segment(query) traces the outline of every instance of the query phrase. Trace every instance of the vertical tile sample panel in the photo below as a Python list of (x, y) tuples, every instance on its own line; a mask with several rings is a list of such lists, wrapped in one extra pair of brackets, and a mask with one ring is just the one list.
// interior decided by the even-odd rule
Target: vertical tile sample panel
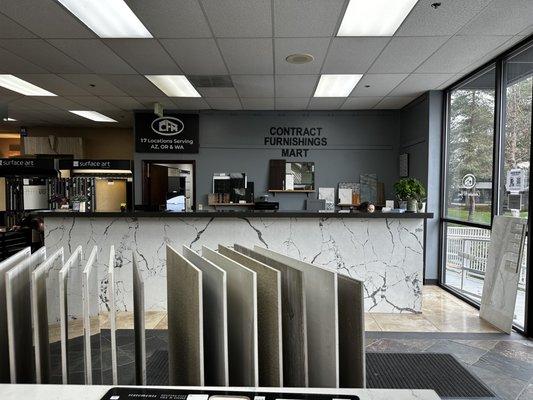
[(57, 274), (64, 262), (64, 254), (62, 247), (51, 256), (44, 262), (35, 268), (31, 274), (31, 282), (30, 286), (31, 298), (31, 310), (33, 330), (33, 337), (35, 364), (36, 380), (37, 384), (61, 383), (58, 375), (54, 381), (52, 378), (52, 370), (56, 371), (60, 369), (60, 359), (59, 354), (52, 355), (52, 346), (51, 340), (54, 340), (54, 321), (48, 321), (49, 307), (53, 307), (53, 302), (57, 302), (60, 299), (52, 298), (48, 299), (47, 292), (51, 290), (51, 285), (58, 285)]
[(90, 254), (82, 274), (82, 302), (83, 306), (84, 356), (85, 383), (89, 385), (102, 383), (101, 352), (101, 336), (100, 325), (99, 302), (99, 283), (96, 265), (98, 249), (95, 245)]
[(281, 275), (279, 271), (268, 266), (256, 260), (227, 247), (219, 245), (218, 250), (219, 253), (255, 272), (257, 277), (258, 354), (259, 358), (259, 385), (262, 387), (283, 387), (283, 364), (282, 341), (281, 296)]
[(61, 372), (63, 384), (85, 384), (85, 374), (84, 363), (78, 363), (79, 356), (83, 353), (83, 341), (84, 337), (83, 326), (83, 306), (72, 298), (82, 292), (82, 264), (83, 254), (82, 247), (80, 244), (74, 251), (59, 272), (59, 308), (61, 347)]
[(527, 227), (527, 220), (519, 218), (496, 216), (493, 221), (490, 243), (480, 308), (480, 317), (504, 332), (511, 334), (521, 265), (524, 255), (524, 244)]
[(337, 275), (338, 281), (338, 313), (339, 339), (339, 386), (342, 388), (365, 388), (365, 342), (364, 335), (365, 331), (364, 318), (364, 287), (363, 282), (341, 275)]
[(337, 280), (334, 272), (319, 267), (255, 245), (254, 250), (260, 254), (299, 270), (303, 273), (304, 287), (306, 302), (307, 343), (309, 387), (324, 387), (335, 388), (339, 386), (338, 358), (338, 325)]
[(167, 279), (169, 354), (169, 385), (176, 386), (204, 386), (203, 323), (202, 271), (195, 266), (171, 247), (167, 245)]
[(45, 261), (46, 257), (46, 248), (41, 248), (34, 253), (28, 258), (24, 259), (6, 273), (5, 277), (6, 283), (6, 290), (7, 318), (9, 349), (10, 377), (11, 383), (35, 383), (35, 376), (31, 312), (31, 296), (30, 289), (31, 271), (38, 265)]
[(269, 258), (241, 245), (235, 244), (234, 249), (239, 252), (281, 272), (282, 319), (283, 355), (283, 381), (284, 387), (308, 387), (307, 345), (307, 336), (305, 306), (305, 295), (303, 289), (303, 275), (301, 271)]
[(227, 282), (226, 271), (217, 266), (199, 255), (194, 251), (183, 245), (183, 256), (202, 272), (203, 327), (204, 367), (204, 384), (207, 386), (229, 386), (228, 345), (227, 316)]
[(30, 257), (31, 253), (31, 249), (29, 247), (20, 251), (6, 259), (0, 262), (0, 383), (10, 383), (9, 345), (8, 334), (7, 314), (6, 291), (6, 287), (5, 278), (6, 272), (21, 262)]
[(109, 332), (109, 339), (102, 337), (102, 372), (103, 384), (107, 384), (118, 385), (117, 345), (116, 336), (116, 310), (115, 287), (115, 250), (114, 245), (110, 245), (109, 256), (106, 266), (106, 275), (103, 281), (108, 283), (105, 291), (102, 295), (106, 297), (107, 315), (102, 315), (101, 322), (101, 328)]
[(366, 201), (376, 205), (377, 199), (377, 189), (378, 183), (376, 174), (361, 174), (360, 177), (361, 199), (361, 203)]
[(146, 367), (146, 345), (145, 322), (145, 295), (144, 282), (140, 270), (139, 270), (137, 257), (135, 253), (132, 254), (133, 284), (134, 321), (135, 341), (135, 365), (136, 385), (146, 385), (147, 380)]
[(204, 246), (202, 250), (202, 256), (227, 272), (228, 316), (228, 345), (229, 379), (230, 386), (259, 386), (257, 312), (257, 278), (255, 272)]

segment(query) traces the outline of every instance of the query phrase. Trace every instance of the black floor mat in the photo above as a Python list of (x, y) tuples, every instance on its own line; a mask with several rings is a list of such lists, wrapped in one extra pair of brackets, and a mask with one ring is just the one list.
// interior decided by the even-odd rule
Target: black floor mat
[(479, 380), (464, 368), (451, 354), (429, 353), (366, 353), (367, 388), (419, 389), (433, 389), (441, 398), (480, 398), (495, 397), (493, 393)]

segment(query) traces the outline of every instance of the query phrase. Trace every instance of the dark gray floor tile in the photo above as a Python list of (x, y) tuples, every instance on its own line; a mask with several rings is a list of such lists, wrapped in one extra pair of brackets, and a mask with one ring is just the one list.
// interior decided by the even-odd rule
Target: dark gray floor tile
[(477, 348), (468, 346), (463, 344), (452, 341), (446, 340), (440, 340), (425, 350), (424, 352), (433, 353), (443, 353), (452, 354), (460, 361), (466, 364), (473, 364), (477, 362), (487, 351), (487, 350)]

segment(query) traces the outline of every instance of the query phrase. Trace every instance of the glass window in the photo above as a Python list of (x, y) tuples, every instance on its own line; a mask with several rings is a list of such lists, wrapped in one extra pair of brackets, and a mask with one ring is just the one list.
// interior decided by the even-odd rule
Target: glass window
[(463, 221), (469, 221), (489, 225), (491, 221), (493, 157), (494, 124), (495, 116), (495, 68), (491, 68), (451, 91), (449, 95), (447, 146), (446, 185), (446, 197), (445, 212), (447, 218)]

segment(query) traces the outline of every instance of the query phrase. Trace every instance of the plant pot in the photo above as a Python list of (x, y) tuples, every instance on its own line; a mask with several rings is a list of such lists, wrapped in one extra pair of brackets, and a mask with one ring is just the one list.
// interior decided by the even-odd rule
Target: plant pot
[(418, 210), (418, 201), (416, 200), (408, 200), (407, 205), (407, 212), (411, 212), (416, 213)]
[(407, 210), (407, 201), (400, 201), (398, 202), (399, 206), (399, 209), (406, 210)]
[(419, 202), (418, 205), (418, 212), (423, 213), (427, 212), (426, 211), (426, 202)]

